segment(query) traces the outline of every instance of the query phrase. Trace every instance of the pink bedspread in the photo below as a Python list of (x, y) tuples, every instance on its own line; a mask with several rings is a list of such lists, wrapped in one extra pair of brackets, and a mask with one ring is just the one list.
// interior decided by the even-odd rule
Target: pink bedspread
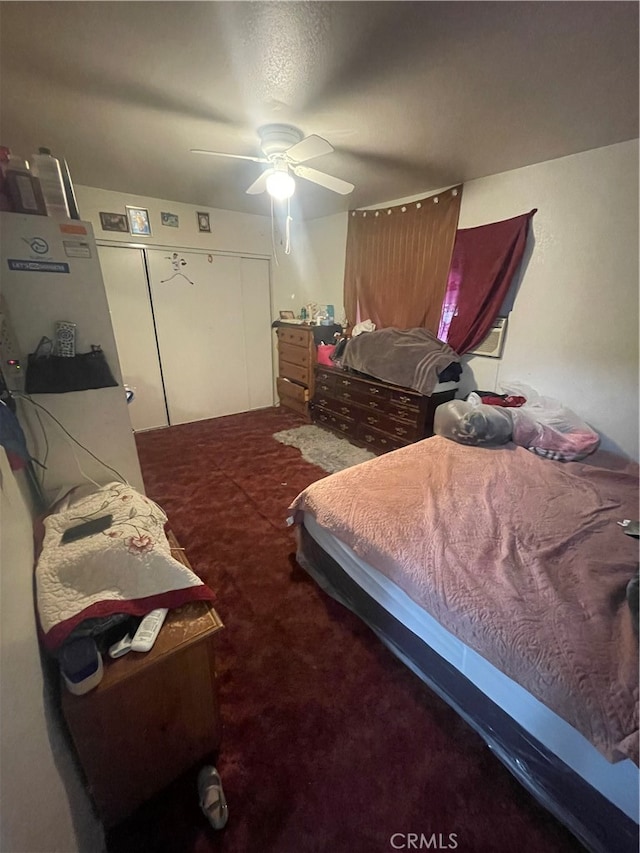
[(638, 466), (601, 451), (584, 461), (564, 463), (543, 459), (511, 444), (496, 448), (467, 447), (437, 436), (319, 480), (299, 495), (292, 505), (298, 523), (306, 510), (365, 561), (389, 577), (445, 627), (579, 730), (612, 762), (628, 757), (638, 763), (638, 646), (625, 596), (626, 585), (638, 568), (638, 541), (624, 534), (615, 521), (638, 517)]

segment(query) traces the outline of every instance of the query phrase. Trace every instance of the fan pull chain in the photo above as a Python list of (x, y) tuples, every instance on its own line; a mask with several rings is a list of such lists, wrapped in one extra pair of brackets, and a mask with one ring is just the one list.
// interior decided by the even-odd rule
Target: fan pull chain
[(285, 226), (285, 254), (289, 255), (291, 251), (290, 238), (290, 228), (292, 220), (290, 213), (290, 197), (287, 201), (287, 214)]
[(271, 216), (271, 233), (272, 249), (274, 260), (276, 265), (279, 265), (275, 235), (274, 203), (274, 200), (272, 196), (270, 196)]

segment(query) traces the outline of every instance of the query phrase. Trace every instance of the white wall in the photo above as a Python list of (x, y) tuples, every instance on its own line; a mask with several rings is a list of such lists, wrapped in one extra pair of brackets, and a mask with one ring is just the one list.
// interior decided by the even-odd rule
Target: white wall
[[(537, 389), (539, 393), (560, 399), (602, 434), (602, 447), (638, 458), (638, 139), (468, 182), (463, 189), (459, 227), (465, 228), (513, 217), (538, 207), (520, 275), (520, 282), (509, 324), (502, 359), (467, 357), (460, 395), (473, 389), (500, 390), (500, 383), (516, 379)], [(309, 234), (315, 256), (343, 257), (347, 222), (328, 216), (323, 229), (318, 219)], [(389, 201), (379, 207), (410, 201), (434, 194), (423, 192), (410, 197)]]
[(342, 213), (307, 221), (293, 222), (291, 236), (291, 254), (285, 255), (278, 244), (278, 265), (274, 264), (277, 298), (281, 300), (278, 304), (278, 308), (294, 310), (297, 315), (302, 307), (310, 302), (334, 305), (336, 322), (344, 320), (343, 295), (343, 286), (348, 213)]
[[(271, 254), (270, 220), (266, 217), (245, 214), (141, 196), (137, 196), (79, 185), (75, 187), (81, 218), (92, 221), (96, 239), (129, 243), (133, 242), (147, 245), (170, 246), (266, 256)], [(138, 206), (148, 210), (152, 232), (151, 236), (138, 237), (130, 234), (102, 230), (99, 212), (126, 213), (126, 205)], [(208, 212), (210, 217), (211, 233), (198, 232), (196, 211)], [(169, 212), (179, 215), (179, 228), (161, 225), (160, 212)]]
[(638, 370), (638, 139), (469, 182), (464, 187), (459, 226), (464, 228), (504, 219), (539, 208), (532, 221), (533, 238), (510, 318), (502, 360), (471, 357), (464, 387), (499, 391), (501, 383), (520, 379), (543, 394), (560, 399), (600, 432), (604, 449), (619, 450), (638, 458), (639, 377)]
[(105, 848), (102, 827), (95, 817), (72, 758), (51, 700), (48, 683), (43, 677), (36, 633), (32, 585), (33, 561), (33, 539), (30, 500), (23, 473), (10, 471), (4, 450), (0, 447), (0, 519), (2, 530), (0, 557), (0, 663), (2, 675), (2, 689), (0, 694), (1, 736), (0, 798), (2, 803), (2, 818), (0, 826), (0, 849), (9, 853), (69, 853), (82, 850), (98, 853)]

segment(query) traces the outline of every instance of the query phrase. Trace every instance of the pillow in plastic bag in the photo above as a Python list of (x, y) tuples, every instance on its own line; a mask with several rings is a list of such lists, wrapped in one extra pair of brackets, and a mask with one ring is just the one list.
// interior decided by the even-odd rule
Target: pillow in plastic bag
[(502, 408), (460, 400), (453, 400), (437, 407), (434, 416), (434, 433), (466, 445), (482, 446), (501, 445), (511, 440), (513, 426), (509, 412)]

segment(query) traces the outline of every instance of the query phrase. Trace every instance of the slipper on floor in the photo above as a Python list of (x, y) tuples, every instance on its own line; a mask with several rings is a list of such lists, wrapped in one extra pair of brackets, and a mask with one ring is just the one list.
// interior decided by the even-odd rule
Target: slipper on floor
[(198, 791), (201, 810), (214, 829), (221, 829), (226, 825), (228, 817), (228, 808), (220, 777), (215, 767), (211, 766), (205, 766), (200, 771), (198, 777)]

